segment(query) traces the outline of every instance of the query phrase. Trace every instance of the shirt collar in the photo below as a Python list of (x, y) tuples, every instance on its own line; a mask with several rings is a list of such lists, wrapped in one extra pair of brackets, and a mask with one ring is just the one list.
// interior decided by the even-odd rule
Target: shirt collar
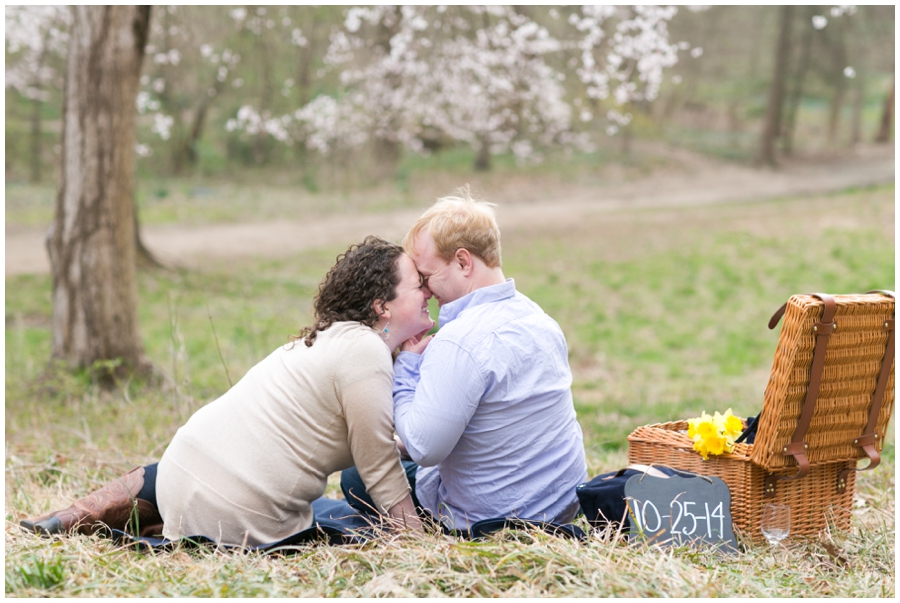
[(439, 323), (441, 327), (455, 319), (468, 308), (487, 303), (492, 303), (511, 298), (516, 294), (514, 279), (508, 278), (504, 283), (480, 288), (458, 299), (443, 305), (440, 309), (439, 316)]

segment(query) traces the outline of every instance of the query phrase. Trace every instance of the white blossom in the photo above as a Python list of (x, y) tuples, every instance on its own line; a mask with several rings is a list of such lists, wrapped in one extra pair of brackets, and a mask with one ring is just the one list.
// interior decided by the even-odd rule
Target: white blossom
[(839, 17), (845, 15), (854, 15), (857, 11), (857, 7), (854, 5), (839, 5), (831, 8), (830, 13), (832, 17)]
[(299, 28), (292, 29), (292, 44), (301, 47), (307, 46), (308, 42), (307, 38), (303, 36), (302, 32)]
[(27, 98), (45, 102), (48, 98), (48, 88), (58, 82), (60, 75), (50, 64), (48, 57), (64, 57), (67, 51), (68, 39), (68, 29), (71, 19), (71, 8), (64, 6), (52, 6), (30, 5), (17, 6), (7, 5), (5, 9), (5, 29), (7, 54), (5, 74), (6, 87), (14, 89)]
[(145, 91), (139, 91), (136, 98), (136, 107), (139, 114), (144, 114), (148, 109), (151, 101), (151, 97), (149, 93)]
[(174, 117), (160, 113), (156, 113), (154, 116), (154, 122), (151, 128), (151, 131), (159, 135), (162, 140), (169, 140), (171, 133), (171, 128), (174, 122)]

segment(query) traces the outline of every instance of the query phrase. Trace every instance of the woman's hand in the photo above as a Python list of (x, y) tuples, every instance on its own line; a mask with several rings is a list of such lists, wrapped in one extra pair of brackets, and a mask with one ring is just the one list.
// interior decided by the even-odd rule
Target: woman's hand
[(423, 528), (422, 524), (416, 512), (414, 504), (410, 495), (407, 495), (402, 501), (390, 509), (388, 513), (391, 518), (395, 520), (394, 523), (397, 527), (421, 531)]

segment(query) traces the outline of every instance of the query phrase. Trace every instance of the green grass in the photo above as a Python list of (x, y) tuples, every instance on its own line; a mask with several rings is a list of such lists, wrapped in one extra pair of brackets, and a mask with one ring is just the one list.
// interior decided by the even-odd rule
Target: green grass
[[(422, 203), (432, 201), (469, 182), (473, 191), (494, 191), (508, 189), (517, 200), (543, 199), (563, 185), (580, 183), (586, 186), (638, 178), (657, 168), (671, 166), (674, 160), (665, 153), (650, 149), (623, 155), (615, 139), (610, 139), (594, 153), (548, 152), (541, 163), (518, 164), (512, 155), (495, 156), (490, 172), (473, 172), (474, 152), (466, 147), (455, 147), (427, 156), (408, 153), (403, 156), (393, 177), (372, 182), (331, 166), (324, 166), (317, 172), (268, 167), (251, 169), (235, 168), (225, 176), (163, 177), (138, 174), (135, 195), (141, 225), (179, 224), (184, 225), (286, 220), (302, 221), (319, 216), (350, 213), (372, 213), (421, 207)], [(8, 225), (14, 228), (45, 228), (52, 222), (57, 196), (56, 184), (48, 181), (34, 184), (10, 178), (6, 185), (5, 214)]]
[[(12, 596), (663, 596), (841, 597), (894, 596), (894, 445), (892, 431), (881, 468), (860, 475), (852, 530), (773, 551), (765, 547), (747, 547), (730, 559), (688, 549), (660, 551), (594, 538), (586, 546), (536, 534), (505, 534), (481, 543), (460, 542), (437, 536), (399, 536), (358, 547), (312, 547), (288, 558), (181, 551), (153, 556), (119, 550), (105, 539), (80, 536), (46, 541), (26, 535), (17, 528), (17, 519), (63, 505), (133, 466), (157, 459), (180, 424), (306, 323), (316, 285), (346, 241), (284, 260), (247, 261), (225, 272), (142, 273), (140, 277), (140, 321), (146, 352), (164, 376), (160, 383), (125, 382), (109, 393), (98, 389), (87, 377), (47, 369), (50, 345), (50, 278), (42, 275), (6, 278), (6, 594)], [(885, 187), (819, 196), (695, 208), (614, 212), (586, 217), (577, 227), (559, 231), (541, 224), (504, 231), (504, 272), (561, 324), (569, 342), (574, 397), (592, 475), (627, 464), (627, 435), (638, 425), (731, 408), (740, 416), (759, 412), (779, 331), (765, 328), (769, 315), (792, 294), (811, 291), (858, 292), (874, 288), (894, 289), (894, 187)]]

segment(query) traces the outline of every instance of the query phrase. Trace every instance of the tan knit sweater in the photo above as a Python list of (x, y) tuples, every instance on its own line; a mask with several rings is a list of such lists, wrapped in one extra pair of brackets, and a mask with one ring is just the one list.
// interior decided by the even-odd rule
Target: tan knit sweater
[(328, 475), (355, 464), (373, 500), (386, 512), (410, 492), (392, 436), (392, 361), (388, 348), (374, 330), (355, 322), (339, 322), (319, 334), (312, 348), (300, 341), (278, 348), (221, 397), (198, 410), (177, 433), (158, 464), (157, 499), (167, 538), (202, 534), (222, 543), (255, 545), (277, 541), (312, 525), (311, 502), (324, 494)]

